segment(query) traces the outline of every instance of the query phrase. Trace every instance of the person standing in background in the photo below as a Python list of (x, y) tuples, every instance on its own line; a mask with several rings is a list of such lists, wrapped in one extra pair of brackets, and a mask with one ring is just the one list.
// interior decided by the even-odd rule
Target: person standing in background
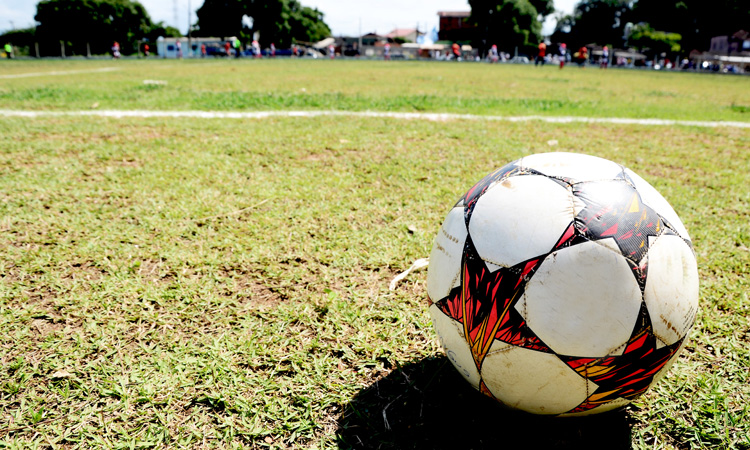
[(488, 58), (490, 63), (494, 63), (498, 62), (499, 58), (497, 45), (493, 44), (489, 52)]
[(561, 43), (559, 46), (559, 57), (560, 59), (559, 64), (559, 68), (562, 69), (564, 67), (567, 55), (567, 47), (565, 43)]
[(543, 67), (545, 62), (546, 52), (547, 45), (543, 42), (541, 42), (538, 46), (538, 52), (537, 56), (535, 60), (535, 65), (537, 65), (541, 63)]

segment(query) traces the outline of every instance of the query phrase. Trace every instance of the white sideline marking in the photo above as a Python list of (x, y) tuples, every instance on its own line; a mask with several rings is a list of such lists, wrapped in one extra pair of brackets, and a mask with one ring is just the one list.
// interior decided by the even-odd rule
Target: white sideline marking
[(22, 78), (26, 77), (45, 76), (51, 76), (84, 73), (106, 72), (118, 70), (120, 69), (116, 67), (105, 67), (105, 68), (82, 70), (57, 71), (43, 72), (31, 72), (15, 74), (8, 74), (0, 75), (0, 79)]
[(132, 117), (141, 118), (190, 118), (213, 119), (261, 119), (273, 117), (306, 117), (310, 118), (330, 116), (343, 117), (391, 118), (407, 120), (447, 121), (452, 120), (499, 121), (515, 122), (538, 121), (550, 123), (596, 123), (630, 125), (719, 127), (750, 128), (750, 122), (724, 121), (705, 121), (658, 119), (578, 117), (574, 116), (502, 116), (444, 113), (411, 113), (407, 112), (349, 111), (262, 111), (246, 112), (189, 110), (185, 111), (111, 110), (47, 111), (4, 110), (0, 109), (0, 116), (13, 117), (84, 116), (120, 118)]

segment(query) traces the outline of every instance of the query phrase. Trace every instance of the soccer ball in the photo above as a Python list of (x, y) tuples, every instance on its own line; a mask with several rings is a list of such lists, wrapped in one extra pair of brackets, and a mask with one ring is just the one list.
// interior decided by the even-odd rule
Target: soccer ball
[(685, 344), (698, 309), (698, 268), (688, 232), (668, 202), (648, 183), (626, 167), (598, 157), (567, 153), (547, 153), (524, 157), (489, 174), (466, 192), (449, 212), (434, 242), (426, 281), (433, 324), (448, 359), (473, 387), (511, 408), (546, 415), (583, 415), (608, 411), (630, 403), (664, 375)]

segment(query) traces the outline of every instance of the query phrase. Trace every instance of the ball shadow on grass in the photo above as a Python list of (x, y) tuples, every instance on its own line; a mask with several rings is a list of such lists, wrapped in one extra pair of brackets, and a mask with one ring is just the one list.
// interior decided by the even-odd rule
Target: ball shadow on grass
[(532, 415), (503, 409), (497, 403), (474, 390), (454, 369), (445, 357), (423, 359), (396, 369), (386, 377), (360, 391), (344, 408), (338, 423), (337, 440), (340, 449), (360, 448), (387, 449), (495, 449), (516, 447), (527, 449), (583, 449), (588, 448), (631, 449), (631, 429), (626, 411), (619, 411), (579, 418), (558, 418)]

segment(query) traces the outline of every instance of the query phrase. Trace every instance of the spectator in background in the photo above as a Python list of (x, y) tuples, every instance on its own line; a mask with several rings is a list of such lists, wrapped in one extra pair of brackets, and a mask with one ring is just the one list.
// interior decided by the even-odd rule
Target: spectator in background
[(6, 43), (4, 46), (4, 50), (8, 59), (12, 59), (13, 57), (13, 48), (11, 44), (10, 43)]
[(386, 42), (385, 46), (384, 47), (384, 60), (388, 61), (388, 60), (392, 59), (390, 57), (390, 50), (391, 48), (390, 43)]
[(453, 56), (454, 57), (456, 61), (460, 61), (461, 55), (461, 50), (459, 45), (455, 42), (454, 42), (451, 47)]
[(275, 57), (276, 52), (276, 48), (274, 43), (271, 43), (270, 46), (270, 55), (272, 58)]
[(559, 46), (559, 57), (560, 59), (559, 64), (559, 68), (562, 69), (564, 67), (567, 55), (567, 47), (565, 43), (561, 43)]
[(253, 53), (256, 58), (260, 58), (262, 57), (259, 43), (257, 40), (253, 40), (251, 45)]
[(120, 53), (120, 46), (118, 42), (116, 41), (115, 41), (112, 46), (111, 51), (112, 49), (112, 54), (114, 59), (119, 59), (121, 54)]
[(206, 45), (202, 43), (200, 47), (201, 58), (205, 58), (207, 54), (207, 52)]
[(607, 46), (603, 46), (602, 56), (600, 62), (600, 68), (605, 69), (607, 69), (608, 64), (609, 60), (609, 50)]
[(497, 45), (493, 44), (490, 49), (488, 57), (490, 63), (494, 63), (498, 62), (499, 58), (498, 52)]
[(545, 61), (547, 45), (543, 42), (541, 42), (538, 46), (538, 52), (537, 56), (535, 60), (535, 65), (541, 64), (544, 65)]
[(233, 45), (235, 52), (235, 56), (236, 58), (240, 58), (241, 54), (241, 43), (239, 39), (234, 39), (233, 44)]
[(330, 59), (334, 59), (335, 57), (335, 46), (332, 44), (330, 44), (328, 48), (329, 55)]
[(178, 38), (176, 42), (176, 47), (177, 55), (178, 59), (182, 59), (183, 56), (182, 51), (182, 47), (181, 42)]
[(225, 41), (225, 45), (224, 45), (226, 56), (229, 57), (231, 56), (231, 45), (229, 41)]
[(150, 48), (148, 44), (144, 44), (144, 53), (145, 57), (148, 57), (149, 55)]
[(583, 46), (579, 49), (578, 54), (578, 63), (580, 67), (584, 68), (587, 60), (588, 58), (588, 50), (586, 46)]

